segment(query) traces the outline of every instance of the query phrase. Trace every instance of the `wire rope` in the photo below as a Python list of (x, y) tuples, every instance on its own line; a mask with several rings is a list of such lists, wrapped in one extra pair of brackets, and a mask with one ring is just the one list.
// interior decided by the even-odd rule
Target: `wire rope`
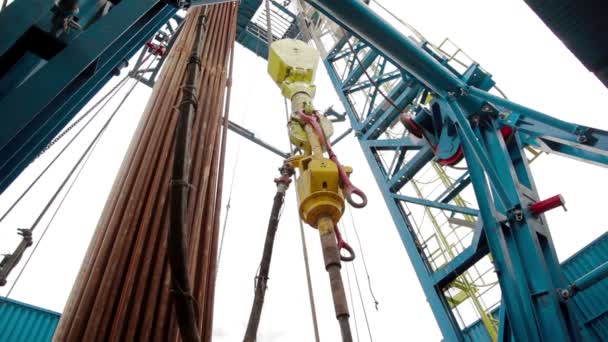
[[(79, 170), (74, 177), (72, 182), (64, 194), (64, 195), (52, 215), (49, 221), (43, 230), (39, 238), (25, 262), (10, 288), (5, 297), (8, 298), (19, 281), (24, 271), (27, 267), (32, 257), (36, 251), (39, 245), (45, 236), (60, 209), (73, 187), (93, 152), (93, 150), (85, 153), (86, 157), (82, 165)], [(96, 146), (98, 140), (96, 140), (93, 146)]]
[(348, 209), (349, 214), (358, 244), (359, 248), (359, 255), (361, 255), (362, 264), (363, 264), (368, 284), (369, 291), (374, 303), (376, 311), (378, 311), (379, 302), (375, 296), (372, 285), (370, 276), (362, 246), (362, 244), (359, 236), (354, 218), (351, 210), (349, 206)]
[[(227, 230), (227, 222), (228, 222), (231, 205), (233, 191), (235, 182), (237, 166), (238, 166), (240, 158), (241, 144), (243, 143), (239, 142), (235, 156), (235, 160), (232, 172), (228, 196), (225, 208), (226, 210), (222, 227), (220, 235), (220, 240), (218, 248), (217, 264), (216, 269), (216, 274), (220, 273), (219, 272), (220, 262), (224, 246), (224, 240)], [(246, 97), (244, 103), (249, 103), (249, 101), (252, 91), (253, 82), (247, 82), (248, 85), (246, 93)], [(247, 119), (247, 115), (249, 112), (250, 106), (246, 106), (241, 117), (244, 125)], [(228, 124), (228, 121), (223, 124)]]
[[(351, 285), (349, 268), (348, 267), (348, 262), (347, 264), (346, 262), (345, 267), (347, 278), (347, 284), (349, 295), (350, 305), (352, 309), (353, 321), (354, 321), (355, 329), (355, 334), (357, 338), (357, 341), (360, 341), (359, 329), (356, 314), (355, 306), (352, 293), (352, 289)], [(345, 227), (343, 223), (342, 226), (342, 230), (345, 231)]]
[(31, 226), (30, 230), (33, 231), (40, 222), (44, 216), (70, 179), (72, 179), (72, 175), (76, 172), (72, 182), (66, 191), (63, 197), (59, 203), (37, 242), (25, 262), (8, 292), (6, 296), (8, 298), (18, 282), (36, 250), (55, 218), (61, 207), (81, 173), (93, 152), (99, 140), (112, 120), (118, 112), (138, 83), (136, 80), (133, 85), (128, 91), (96, 135), (84, 151), (76, 163), (72, 168), (64, 180), (51, 198), (47, 203), (39, 215)]
[[(0, 218), (1, 223), (12, 211), (16, 206), (29, 192), (46, 173), (71, 145), (76, 139), (84, 130), (101, 112), (105, 106), (113, 97), (124, 85), (127, 77), (119, 82), (107, 95), (110, 95), (110, 92), (114, 92), (107, 100), (95, 113), (90, 120), (85, 123), (80, 129), (61, 150), (57, 154), (32, 182), (28, 186), (21, 194), (13, 203), (4, 213)], [(90, 108), (88, 112), (93, 110), (102, 100)]]
[[(298, 211), (298, 219), (302, 249), (306, 276), (310, 307), (311, 307), (311, 316), (313, 323), (313, 328), (315, 336), (315, 341), (319, 342), (320, 338), (317, 319), (314, 297), (314, 292), (312, 286), (310, 267), (303, 223)], [(286, 97), (284, 100), (284, 105), (286, 121), (288, 124), (289, 120), (289, 111)], [(297, 186), (293, 186), (297, 205), (298, 209), (300, 204), (297, 192)], [(291, 155), (294, 155), (294, 150), (289, 138), (289, 132), (287, 135)], [(292, 177), (295, 185), (296, 179), (295, 172)]]
[[(128, 72), (118, 83), (83, 114), (71, 125), (66, 129), (59, 133), (59, 135), (50, 142), (37, 157), (39, 157), (62, 138), (67, 131), (75, 127), (77, 122), (79, 122), (96, 108), (103, 102), (105, 102), (96, 111), (90, 119), (75, 134), (61, 150), (30, 184), (4, 213), (0, 218), (0, 223), (4, 220), (16, 206), (27, 194), (69, 147), (92, 121), (100, 114), (105, 107), (124, 86), (129, 78)], [(135, 66), (133, 70), (137, 70), (150, 56), (149, 54), (139, 65)]]
[[(373, 342), (373, 339), (370, 325), (368, 317), (367, 310), (363, 297), (356, 269), (353, 263), (352, 268), (353, 272), (356, 286), (359, 297), (360, 303), (363, 309), (363, 312), (365, 320), (366, 326), (370, 340), (371, 341)], [(348, 239), (348, 235), (346, 230), (345, 228), (343, 233), (345, 239)], [(352, 229), (355, 230), (355, 226), (352, 226)], [(342, 227), (346, 228), (344, 225)]]
[[(303, 254), (306, 274), (309, 299), (313, 324), (313, 328), (316, 342), (320, 341), (314, 298), (314, 295), (312, 286), (310, 268), (303, 224), (298, 212), (298, 217)], [(271, 21), (270, 16), (270, 0), (265, 0), (267, 28), (268, 55), (270, 55), (270, 46), (272, 43), (273, 38)], [(285, 115), (287, 123), (289, 122), (289, 112), (286, 98), (284, 98)], [(293, 147), (290, 142), (289, 135), (288, 136), (288, 142), (292, 156), (294, 152)], [(296, 185), (293, 190), (296, 191), (296, 201), (299, 202), (297, 195)], [(295, 172), (293, 176), (294, 184), (296, 180)]]

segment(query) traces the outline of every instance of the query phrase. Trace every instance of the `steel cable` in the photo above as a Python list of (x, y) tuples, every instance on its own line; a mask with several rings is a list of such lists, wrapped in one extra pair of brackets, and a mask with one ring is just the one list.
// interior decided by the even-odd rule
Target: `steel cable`
[(32, 250), (21, 269), (11, 287), (7, 293), (6, 297), (9, 297), (24, 271), (40, 243), (53, 221), (71, 190), (73, 186), (76, 182), (102, 136), (112, 120), (135, 88), (139, 82), (136, 81), (126, 94), (113, 112), (106, 121), (97, 134), (83, 152), (81, 156), (78, 160), (54, 194), (49, 200), (39, 215), (31, 226), (30, 231), (33, 231), (41, 221), (69, 180), (72, 179), (72, 175), (76, 172), (72, 182), (69, 186), (50, 219), (37, 242), (34, 246)]
[[(62, 131), (38, 154), (37, 158), (46, 152), (72, 129), (94, 110), (103, 102), (103, 103), (95, 112), (89, 121), (88, 121), (81, 127), (61, 150), (30, 184), (4, 213), (0, 218), (1, 223), (10, 213), (15, 207), (27, 194), (61, 156), (92, 121), (102, 112), (105, 107), (124, 86), (129, 78), (129, 72), (118, 83), (88, 109), (77, 119), (72, 124)], [(137, 71), (146, 61), (151, 55), (149, 55), (143, 59), (140, 64), (134, 67), (132, 71)]]

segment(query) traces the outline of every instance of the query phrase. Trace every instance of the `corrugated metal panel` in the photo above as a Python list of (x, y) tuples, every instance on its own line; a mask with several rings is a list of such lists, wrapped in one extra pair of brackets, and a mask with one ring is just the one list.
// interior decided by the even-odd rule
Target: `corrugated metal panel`
[(2, 297), (0, 297), (0, 340), (4, 342), (20, 342), (24, 341), (33, 342), (45, 342), (50, 341), (60, 318), (61, 314), (44, 309)]
[[(571, 300), (576, 311), (574, 313), (581, 327), (582, 334), (590, 341), (608, 341), (608, 277), (574, 296)], [(567, 281), (571, 283), (608, 260), (608, 232), (607, 232), (568, 259), (562, 263), (562, 268)], [(477, 321), (462, 331), (466, 341), (476, 342), (479, 341), (490, 341), (490, 338), (481, 321)], [(496, 314), (498, 310), (492, 313)]]
[[(590, 337), (603, 341), (608, 341), (608, 277), (587, 289), (579, 293), (572, 298), (572, 302), (579, 309), (578, 318), (579, 323), (584, 325), (584, 330), (588, 333)], [(608, 260), (608, 233), (606, 233), (599, 238), (564, 262), (562, 268), (567, 279), (571, 283), (582, 276)]]
[(608, 32), (608, 21), (606, 17), (608, 12), (605, 0), (562, 0), (558, 1), (536, 0), (525, 0), (529, 6), (562, 41), (582, 63), (600, 79), (608, 87), (608, 44), (606, 44), (606, 32)]

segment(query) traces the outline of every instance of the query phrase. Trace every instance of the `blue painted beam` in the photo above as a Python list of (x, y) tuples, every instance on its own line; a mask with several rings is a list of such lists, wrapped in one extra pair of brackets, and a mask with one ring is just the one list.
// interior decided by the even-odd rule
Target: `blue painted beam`
[(336, 44), (331, 54), (329, 54), (327, 58), (332, 62), (351, 56), (354, 50), (355, 54), (368, 46), (368, 45), (363, 42), (357, 42), (353, 44), (353, 50), (351, 52), (350, 47), (344, 50), (342, 50), (347, 41), (351, 36), (347, 34), (339, 40)]
[(397, 192), (408, 182), (425, 166), (434, 158), (434, 153), (430, 147), (427, 145), (419, 151), (414, 157), (398, 170), (392, 178), (388, 180), (387, 185), (392, 192)]
[[(203, 6), (219, 4), (229, 2), (234, 2), (239, 0), (181, 0), (183, 6), (190, 7)], [(180, 3), (176, 4), (180, 7)]]
[(401, 72), (397, 70), (389, 73), (383, 73), (379, 76), (373, 78), (373, 83), (368, 80), (354, 84), (351, 86), (346, 86), (343, 91), (348, 94), (374, 87), (378, 86), (378, 87), (387, 82), (397, 79), (401, 77)]
[(415, 42), (408, 38), (370, 9), (363, 1), (355, 0), (343, 0), (339, 1), (327, 0), (305, 0), (310, 4), (341, 26), (380, 51), (395, 64), (411, 74), (440, 96), (447, 96), (449, 92), (458, 92), (458, 88), (463, 88), (466, 84), (425, 51), (417, 46)]
[[(371, 112), (363, 120), (360, 124), (360, 129), (362, 132), (365, 131), (381, 117), (385, 114), (385, 109), (392, 107), (389, 100), (393, 102), (397, 101), (398, 97), (402, 96), (403, 92), (408, 88), (408, 79), (400, 79), (397, 83), (389, 92), (385, 94), (388, 100), (383, 98), (382, 102), (375, 108), (370, 108)], [(354, 92), (346, 93), (345, 91), (345, 96), (350, 94)]]
[(373, 115), (377, 120), (366, 120), (367, 125), (371, 124), (363, 134), (364, 139), (375, 139), (381, 136), (386, 130), (389, 127), (397, 120), (405, 108), (415, 100), (422, 90), (419, 84), (412, 81), (407, 88), (400, 94), (390, 107), (383, 111), (380, 116)]
[(469, 171), (465, 172), (457, 179), (437, 197), (435, 201), (440, 202), (447, 203), (459, 195), (459, 193), (471, 183), (471, 179), (468, 172)]
[(576, 280), (572, 283), (571, 288), (576, 292), (585, 290), (598, 282), (608, 277), (608, 260), (591, 271), (582, 276)]
[(455, 213), (460, 213), (466, 215), (477, 216), (479, 215), (479, 211), (471, 208), (458, 206), (445, 203), (437, 202), (421, 198), (409, 196), (398, 194), (392, 194), (395, 199), (424, 206), (444, 210), (449, 211)]
[(5, 96), (0, 102), (1, 108), (10, 108), (10, 112), (4, 116), (0, 132), (0, 193), (4, 190), (12, 181), (36, 156), (58, 132), (112, 76), (120, 65), (131, 56), (176, 12), (176, 8), (154, 0), (123, 1), (96, 23), (79, 35), (23, 84)]
[(362, 58), (357, 59), (353, 53), (353, 57), (355, 65), (352, 71), (351, 71), (343, 82), (344, 86), (348, 87), (354, 84), (366, 71), (369, 68), (379, 55), (377, 51), (371, 48)]
[(469, 87), (471, 95), (490, 102), (497, 106), (501, 107), (511, 114), (500, 122), (532, 137), (527, 139), (537, 139), (537, 148), (547, 148), (546, 152), (559, 154), (579, 160), (591, 162), (603, 166), (608, 166), (608, 131), (588, 127), (567, 122), (491, 94), (476, 88)]
[(369, 140), (361, 140), (361, 144), (365, 147), (373, 148), (376, 150), (394, 150), (398, 149), (415, 150), (419, 150), (423, 148), (426, 144), (422, 141), (414, 141), (410, 135), (401, 138), (393, 139)]
[(485, 234), (482, 226), (478, 224), (475, 230), (471, 244), (463, 251), (452, 260), (442, 267), (433, 273), (433, 277), (435, 284), (438, 288), (444, 288), (453, 281), (465, 271), (471, 267), (487, 254), (489, 251), (485, 238)]

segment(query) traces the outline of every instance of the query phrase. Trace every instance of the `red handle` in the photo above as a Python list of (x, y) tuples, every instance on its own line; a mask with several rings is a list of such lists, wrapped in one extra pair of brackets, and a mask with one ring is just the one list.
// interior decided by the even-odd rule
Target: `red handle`
[[(331, 160), (337, 165), (339, 172), (339, 177), (343, 184), (343, 189), (346, 200), (350, 205), (356, 208), (364, 208), (367, 204), (367, 198), (364, 192), (351, 183), (348, 175), (338, 160), (337, 157), (333, 151), (330, 144), (327, 140), (318, 122), (318, 115), (316, 111), (313, 116), (300, 111), (298, 113), (306, 123), (312, 126), (329, 155)], [(359, 197), (360, 201), (355, 201), (353, 194)]]
[[(335, 226), (334, 229), (340, 256), (340, 260), (345, 262), (349, 262), (354, 260), (355, 258), (355, 253), (352, 247), (347, 243), (343, 240), (339, 230), (337, 226)], [(342, 250), (346, 250), (348, 253), (348, 255), (344, 255), (342, 254)]]

